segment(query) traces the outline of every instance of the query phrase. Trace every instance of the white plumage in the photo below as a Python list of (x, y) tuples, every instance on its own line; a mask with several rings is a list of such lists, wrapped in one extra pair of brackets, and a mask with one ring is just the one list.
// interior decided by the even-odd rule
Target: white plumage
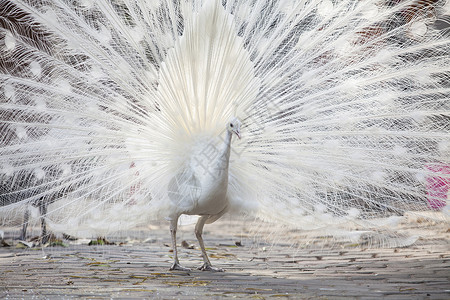
[[(201, 215), (196, 228), (205, 263), (202, 269), (212, 269), (204, 249), (201, 233), (204, 223), (214, 221), (227, 211), (246, 213), (301, 229), (336, 229), (350, 223), (358, 223), (366, 228), (379, 226), (378, 218), (396, 219), (406, 211), (421, 211), (445, 205), (450, 177), (448, 170), (450, 163), (450, 103), (449, 99), (450, 45), (447, 29), (440, 29), (435, 25), (448, 14), (448, 2), (382, 1), (265, 1), (148, 1), (117, 0), (113, 1), (2, 2), (0, 37), (0, 110), (1, 130), (0, 167), (2, 216), (6, 222), (14, 210), (30, 203), (53, 203), (45, 216), (53, 229), (76, 234), (103, 234), (118, 229), (123, 230), (159, 218), (170, 219), (174, 248), (177, 220), (181, 214)], [(181, 268), (175, 251), (174, 269)], [(232, 132), (243, 137), (231, 142)]]
[(236, 134), (240, 139), (240, 121), (236, 119), (232, 119), (227, 125), (225, 138), (220, 148), (213, 149), (211, 159), (205, 160), (203, 159), (199, 160), (203, 154), (203, 152), (214, 144), (210, 139), (206, 138), (194, 140), (193, 146), (188, 152), (188, 159), (180, 164), (179, 173), (171, 181), (168, 186), (168, 193), (172, 206), (168, 209), (174, 256), (174, 264), (171, 269), (177, 269), (186, 270), (179, 265), (176, 246), (176, 232), (179, 218), (182, 214), (191, 215), (199, 215), (200, 217), (195, 228), (195, 232), (200, 244), (204, 261), (204, 265), (200, 268), (203, 270), (220, 270), (212, 267), (206, 253), (202, 237), (203, 227), (205, 223), (211, 223), (218, 219), (227, 212), (230, 204), (227, 196), (229, 159), (230, 159), (232, 134)]

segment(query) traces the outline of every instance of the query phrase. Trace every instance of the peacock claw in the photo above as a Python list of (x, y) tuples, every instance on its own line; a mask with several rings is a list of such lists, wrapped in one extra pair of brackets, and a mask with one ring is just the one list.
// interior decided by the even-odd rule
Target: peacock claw
[(174, 263), (170, 268), (169, 270), (171, 271), (175, 270), (182, 271), (191, 271), (191, 269), (190, 268), (186, 268), (177, 263)]
[(203, 264), (202, 266), (198, 268), (198, 270), (205, 271), (220, 272), (224, 272), (224, 269), (212, 267), (211, 265), (207, 264)]

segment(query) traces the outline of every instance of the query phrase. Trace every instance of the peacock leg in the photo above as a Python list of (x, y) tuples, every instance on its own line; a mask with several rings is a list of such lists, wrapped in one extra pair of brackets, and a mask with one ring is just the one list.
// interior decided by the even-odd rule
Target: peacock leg
[(178, 221), (178, 217), (173, 219), (170, 222), (170, 230), (172, 241), (172, 246), (174, 258), (174, 262), (172, 266), (171, 265), (170, 270), (172, 270), (190, 271), (190, 269), (188, 268), (182, 267), (179, 263), (178, 255), (177, 254), (176, 237), (177, 225)]
[(26, 239), (26, 234), (28, 225), (29, 217), (29, 209), (27, 208), (25, 212), (24, 217), (23, 225), (20, 237), (20, 240), (25, 241)]
[(209, 216), (201, 216), (198, 221), (195, 227), (195, 233), (197, 238), (199, 242), (202, 253), (204, 264), (200, 267), (197, 269), (204, 271), (213, 271), (222, 272), (225, 270), (218, 268), (212, 267), (211, 263), (210, 262), (205, 249), (203, 240), (202, 236), (203, 230), (205, 223)]
[(49, 234), (48, 236), (47, 231), (45, 217), (47, 213), (47, 204), (42, 198), (42, 202), (39, 205), (40, 214), (41, 224), (41, 242), (42, 244), (46, 244), (47, 243), (49, 239)]

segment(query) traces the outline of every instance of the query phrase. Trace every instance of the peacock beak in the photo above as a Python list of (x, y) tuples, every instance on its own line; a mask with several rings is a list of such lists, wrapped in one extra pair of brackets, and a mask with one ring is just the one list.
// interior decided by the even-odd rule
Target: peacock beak
[(233, 131), (237, 136), (240, 140), (241, 138), (241, 136), (239, 131)]

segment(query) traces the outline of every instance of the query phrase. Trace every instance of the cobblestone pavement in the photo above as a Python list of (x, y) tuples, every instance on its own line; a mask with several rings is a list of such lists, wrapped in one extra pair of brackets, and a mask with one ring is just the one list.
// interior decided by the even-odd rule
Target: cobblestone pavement
[(194, 269), (189, 272), (169, 271), (172, 253), (168, 244), (170, 240), (166, 224), (152, 226), (151, 230), (133, 232), (133, 239), (117, 236), (115, 245), (91, 246), (84, 244), (51, 247), (19, 248), (12, 238), (13, 229), (2, 229), (5, 233), (5, 242), (12, 246), (0, 248), (0, 299), (35, 298), (80, 298), (99, 299), (107, 298), (188, 299), (208, 299), (231, 298), (256, 299), (346, 299), (350, 298), (367, 299), (450, 299), (450, 256), (448, 242), (449, 229), (447, 224), (438, 227), (431, 237), (421, 239), (417, 245), (403, 248), (385, 249), (371, 249), (357, 248), (351, 245), (342, 245), (329, 250), (320, 250), (296, 246), (310, 242), (299, 237), (294, 244), (288, 235), (286, 243), (273, 236), (270, 244), (252, 235), (243, 223), (224, 219), (205, 228), (205, 239), (212, 264), (227, 271), (219, 273), (203, 272), (194, 268), (202, 263), (199, 247), (190, 245), (195, 243), (192, 225), (183, 227), (179, 233), (180, 253), (181, 264)]

